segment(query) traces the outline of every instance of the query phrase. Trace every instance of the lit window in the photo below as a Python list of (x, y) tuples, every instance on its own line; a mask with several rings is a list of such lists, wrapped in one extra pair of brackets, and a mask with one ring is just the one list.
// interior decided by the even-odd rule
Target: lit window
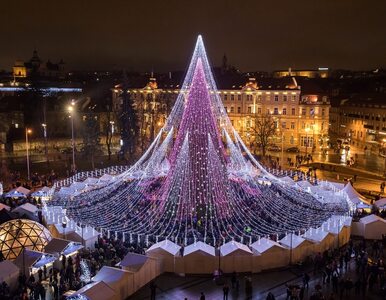
[(274, 115), (278, 115), (278, 109), (276, 106), (274, 109)]
[(296, 109), (294, 108), (291, 109), (291, 114), (294, 115), (296, 114)]
[(278, 101), (279, 100), (279, 96), (277, 95), (274, 96), (274, 101)]
[(295, 129), (295, 122), (291, 122), (291, 129)]
[(286, 115), (286, 111), (287, 112), (285, 107), (284, 109), (283, 107), (282, 114), (285, 115)]

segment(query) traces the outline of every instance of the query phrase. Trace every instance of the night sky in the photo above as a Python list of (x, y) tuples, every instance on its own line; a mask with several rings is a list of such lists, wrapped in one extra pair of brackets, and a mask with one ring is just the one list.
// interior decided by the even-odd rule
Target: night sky
[(123, 69), (145, 71), (185, 70), (197, 35), (202, 34), (212, 62), (218, 66), (225, 52), (228, 58), (228, 62), (243, 71), (286, 69), (290, 66), (294, 68), (315, 68), (322, 66), (333, 68), (366, 69), (386, 66), (386, 1), (377, 0), (351, 1), (342, 0), (248, 1), (185, 1), (181, 0), (135, 1), (96, 1), (69, 0), (63, 1), (42, 0), (26, 1), (3, 1), (0, 10), (0, 69), (10, 69), (16, 59), (29, 59), (34, 48), (38, 49), (40, 57), (44, 60), (50, 59), (54, 62), (63, 57), (69, 69)]

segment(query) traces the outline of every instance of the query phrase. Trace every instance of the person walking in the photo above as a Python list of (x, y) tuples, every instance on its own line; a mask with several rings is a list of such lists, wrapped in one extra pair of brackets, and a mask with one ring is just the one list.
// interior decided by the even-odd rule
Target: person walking
[(205, 300), (205, 294), (202, 292), (201, 291), (200, 300)]
[(153, 280), (150, 284), (151, 297), (150, 298), (151, 300), (155, 300), (156, 298), (156, 289), (157, 287), (155, 283), (154, 282)]
[(229, 288), (229, 287), (226, 283), (223, 288), (223, 298), (224, 300), (228, 300)]

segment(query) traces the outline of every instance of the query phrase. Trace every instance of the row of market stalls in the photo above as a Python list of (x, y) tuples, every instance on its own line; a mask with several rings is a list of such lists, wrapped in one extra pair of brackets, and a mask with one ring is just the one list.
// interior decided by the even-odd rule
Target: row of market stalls
[(72, 196), (76, 196), (84, 192), (99, 188), (106, 185), (107, 184), (115, 179), (116, 178), (112, 175), (106, 173), (100, 177), (99, 178), (91, 177), (86, 178), (84, 181), (76, 181), (72, 182), (69, 186), (65, 186), (61, 187), (57, 194), (57, 195), (61, 197)]
[(227, 273), (235, 271), (240, 272), (259, 272), (263, 270), (286, 266), (290, 263), (294, 263), (305, 260), (307, 257), (331, 248), (335, 248), (343, 245), (347, 243), (350, 237), (351, 221), (351, 217), (334, 216), (320, 227), (310, 229), (302, 235), (290, 233), (280, 240), (276, 241), (266, 238), (261, 238), (248, 246), (235, 241), (231, 241), (222, 245), (217, 253), (215, 248), (200, 241), (185, 247), (182, 251), (180, 246), (168, 240), (162, 241), (151, 246), (146, 252), (148, 256), (162, 259), (162, 272), (170, 272), (196, 274), (210, 273), (219, 268)]

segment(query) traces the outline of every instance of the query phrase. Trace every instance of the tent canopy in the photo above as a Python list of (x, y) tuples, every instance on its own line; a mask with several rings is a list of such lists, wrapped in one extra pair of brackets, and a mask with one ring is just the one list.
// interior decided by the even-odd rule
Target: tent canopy
[(181, 247), (175, 243), (167, 239), (152, 245), (146, 252), (150, 252), (158, 250), (162, 250), (174, 256), (176, 256), (178, 253)]
[(343, 189), (344, 193), (345, 191), (347, 195), (351, 201), (355, 204), (357, 204), (361, 202), (367, 202), (366, 198), (359, 193), (360, 192), (357, 192), (351, 184), (349, 181)]
[(8, 197), (16, 198), (25, 197), (29, 195), (30, 192), (31, 191), (25, 188), (20, 186), (20, 187), (15, 188), (8, 192), (5, 196)]
[(235, 241), (231, 241), (225, 244), (220, 247), (220, 252), (221, 256), (226, 256), (236, 252), (240, 254), (246, 255), (250, 255), (253, 253), (252, 252), (249, 247), (245, 245)]
[(186, 246), (184, 250), (184, 256), (187, 256), (193, 253), (198, 252), (204, 253), (209, 255), (211, 256), (215, 256), (215, 248), (201, 241), (196, 242), (196, 243)]
[(250, 246), (252, 249), (260, 254), (261, 254), (265, 252), (273, 247), (277, 247), (285, 249), (284, 248), (284, 247), (278, 243), (270, 239), (264, 238), (262, 238), (258, 240), (250, 245)]
[(143, 255), (135, 253), (131, 253), (129, 252), (123, 259), (122, 261), (117, 264), (118, 266), (125, 267), (129, 267), (132, 269), (138, 270), (145, 264), (148, 259), (149, 258), (144, 255)]
[(301, 180), (303, 181), (297, 181), (296, 184), (303, 188), (310, 188), (314, 186), (310, 183), (310, 182), (306, 180)]

